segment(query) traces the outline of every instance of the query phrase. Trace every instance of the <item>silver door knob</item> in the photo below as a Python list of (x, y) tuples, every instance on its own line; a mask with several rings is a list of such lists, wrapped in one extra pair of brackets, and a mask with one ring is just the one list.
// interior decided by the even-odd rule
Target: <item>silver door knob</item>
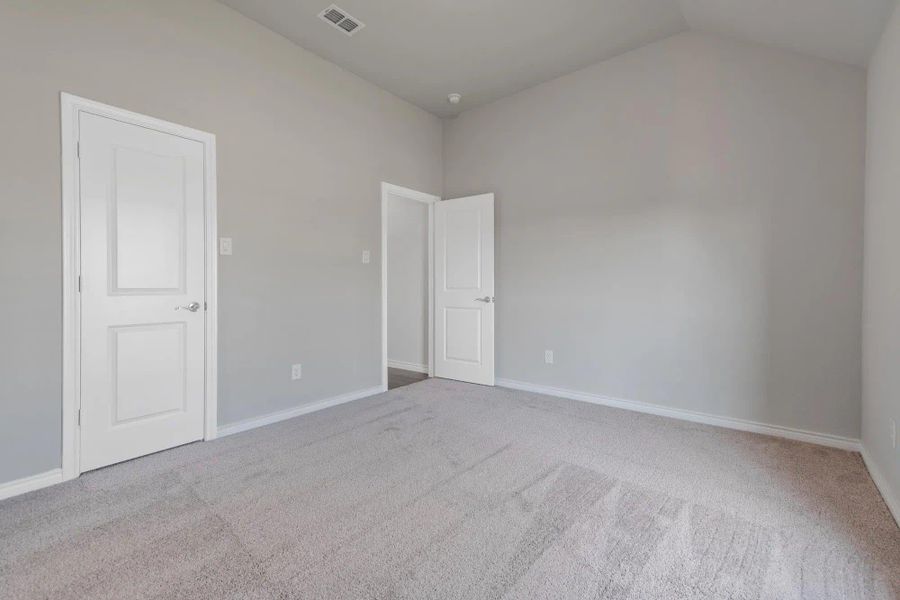
[(187, 310), (191, 312), (197, 312), (200, 307), (200, 302), (193, 302), (186, 306), (177, 306), (175, 309), (176, 311), (181, 310)]
[(494, 301), (494, 297), (490, 296), (486, 296), (482, 298), (477, 298), (474, 300), (481, 302), (487, 303), (491, 303)]

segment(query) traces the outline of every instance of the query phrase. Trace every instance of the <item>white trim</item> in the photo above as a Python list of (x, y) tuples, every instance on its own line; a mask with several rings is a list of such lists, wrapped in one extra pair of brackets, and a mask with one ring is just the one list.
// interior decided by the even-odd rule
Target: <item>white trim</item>
[(78, 196), (79, 174), (77, 163), (78, 118), (74, 104), (75, 98), (63, 93), (61, 97), (61, 158), (62, 180), (62, 232), (63, 304), (62, 360), (63, 372), (62, 407), (62, 447), (61, 468), (63, 479), (68, 480), (78, 476), (78, 450), (80, 446), (79, 429), (77, 425), (77, 411), (80, 404), (80, 327), (80, 305), (77, 289), (77, 280), (80, 262), (79, 224), (80, 220)]
[(387, 362), (388, 367), (427, 374), (429, 373), (429, 366), (427, 365), (393, 360), (389, 359)]
[(874, 483), (898, 526), (900, 526), (900, 499), (893, 492), (886, 478), (877, 466), (877, 464), (863, 445), (860, 452), (864, 463)]
[(389, 196), (393, 195), (427, 204), (428, 208), (428, 358), (428, 364), (425, 371), (430, 377), (434, 376), (434, 252), (434, 204), (440, 201), (440, 197), (384, 182), (381, 182), (381, 300), (382, 340), (382, 385), (386, 390), (388, 385), (387, 374), (388, 365), (387, 344), (387, 250), (387, 204)]
[(63, 472), (61, 468), (57, 468), (46, 472), (26, 477), (0, 484), (0, 500), (6, 499), (29, 492), (60, 483), (63, 481)]
[(256, 417), (243, 420), (218, 427), (218, 437), (223, 437), (275, 423), (335, 406), (382, 393), (386, 390), (381, 386), (374, 387), (347, 393), (337, 396)]
[(701, 412), (671, 408), (649, 403), (614, 398), (596, 394), (528, 383), (509, 379), (496, 379), (496, 386), (537, 393), (638, 412), (731, 429), (762, 434), (857, 452), (861, 450), (860, 440), (851, 438), (787, 427), (762, 423), (743, 419), (720, 416)]
[(205, 382), (205, 409), (204, 440), (208, 441), (216, 438), (218, 429), (218, 295), (218, 241), (217, 218), (217, 155), (215, 134), (203, 134), (205, 170), (205, 217), (206, 254), (205, 261), (206, 327), (205, 352), (206, 377)]
[(217, 238), (216, 137), (212, 134), (79, 97), (63, 92), (60, 97), (61, 125), (63, 307), (63, 383), (62, 406), (62, 480), (73, 479), (80, 474), (80, 445), (77, 410), (80, 405), (80, 330), (80, 296), (77, 289), (80, 261), (80, 249), (79, 180), (77, 146), (79, 138), (79, 114), (84, 112), (155, 130), (200, 142), (204, 146), (205, 194), (205, 273), (206, 277), (205, 396), (204, 439), (208, 440), (216, 438), (217, 420)]

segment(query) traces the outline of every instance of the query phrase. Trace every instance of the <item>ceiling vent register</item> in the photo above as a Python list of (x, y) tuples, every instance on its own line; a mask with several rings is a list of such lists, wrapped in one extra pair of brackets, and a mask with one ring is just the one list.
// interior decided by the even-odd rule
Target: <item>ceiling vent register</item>
[(319, 13), (319, 17), (324, 21), (330, 25), (348, 36), (352, 36), (366, 26), (361, 21), (351, 16), (344, 10), (333, 4)]

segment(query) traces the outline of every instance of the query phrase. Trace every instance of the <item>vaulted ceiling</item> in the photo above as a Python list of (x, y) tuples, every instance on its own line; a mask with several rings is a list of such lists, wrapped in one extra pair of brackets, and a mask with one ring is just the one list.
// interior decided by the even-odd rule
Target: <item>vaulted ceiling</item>
[[(685, 30), (695, 29), (789, 49), (813, 56), (865, 67), (896, 0), (552, 0), (336, 0), (336, 4), (367, 26), (350, 38), (317, 17), (334, 0), (219, 0), (309, 50), (439, 116), (449, 116)], [(446, 101), (450, 92), (463, 94), (463, 102), (454, 106)]]

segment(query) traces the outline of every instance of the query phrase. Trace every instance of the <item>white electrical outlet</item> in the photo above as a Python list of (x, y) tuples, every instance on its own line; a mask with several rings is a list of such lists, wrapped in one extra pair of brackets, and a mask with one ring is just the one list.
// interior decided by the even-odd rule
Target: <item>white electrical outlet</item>
[(298, 380), (302, 378), (302, 364), (293, 364), (291, 368), (291, 380)]
[(896, 449), (897, 439), (896, 423), (894, 419), (890, 419), (890, 428), (891, 444), (893, 449)]
[(232, 255), (232, 238), (223, 237), (219, 239), (219, 255)]
[(371, 260), (371, 254), (369, 250), (364, 250), (362, 253), (362, 263), (365, 264), (369, 264)]
[(554, 355), (553, 350), (545, 350), (544, 359), (545, 357), (545, 363), (548, 364), (554, 364)]

